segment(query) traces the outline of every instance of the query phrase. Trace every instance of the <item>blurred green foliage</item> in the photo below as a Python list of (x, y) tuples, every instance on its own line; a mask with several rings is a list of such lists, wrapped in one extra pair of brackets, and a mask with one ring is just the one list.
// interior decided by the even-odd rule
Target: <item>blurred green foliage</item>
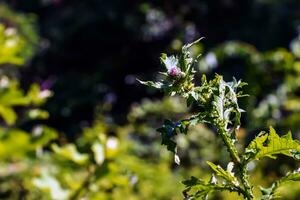
[(34, 15), (27, 15), (16, 13), (10, 10), (6, 4), (0, 3), (0, 24), (1, 22), (0, 29), (0, 63), (1, 65), (6, 64), (22, 65), (32, 57), (38, 44), (38, 36), (36, 32), (35, 22), (36, 20)]

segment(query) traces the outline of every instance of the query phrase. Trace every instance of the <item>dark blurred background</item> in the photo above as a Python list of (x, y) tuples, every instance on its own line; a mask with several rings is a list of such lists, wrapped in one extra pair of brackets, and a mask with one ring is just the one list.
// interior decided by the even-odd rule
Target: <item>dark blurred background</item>
[[(113, 105), (111, 112), (117, 122), (122, 123), (126, 122), (126, 115), (132, 103), (140, 101), (143, 97), (160, 95), (137, 84), (136, 78), (145, 79), (151, 79), (160, 66), (158, 56), (163, 52), (171, 52), (176, 51), (178, 45), (195, 40), (200, 37), (206, 37), (203, 41), (204, 51), (208, 51), (224, 41), (237, 40), (252, 44), (260, 51), (264, 51), (279, 47), (289, 48), (290, 42), (297, 37), (300, 23), (300, 5), (299, 0), (188, 0), (184, 1), (174, 0), (163, 0), (151, 1), (133, 0), (129, 1), (119, 0), (112, 0), (108, 1), (100, 0), (29, 0), (23, 1), (11, 0), (6, 2), (14, 9), (22, 12), (31, 13), (37, 16), (39, 30), (42, 40), (37, 54), (33, 59), (29, 67), (22, 69), (22, 82), (26, 84), (36, 81), (47, 88), (51, 88), (55, 94), (45, 106), (50, 113), (49, 125), (67, 133), (71, 136), (77, 134), (82, 127), (88, 126), (97, 112), (101, 112), (99, 105), (107, 102)], [(233, 68), (235, 77), (243, 73), (241, 69)], [(235, 65), (233, 61), (229, 64)], [(223, 66), (219, 66), (218, 71)]]

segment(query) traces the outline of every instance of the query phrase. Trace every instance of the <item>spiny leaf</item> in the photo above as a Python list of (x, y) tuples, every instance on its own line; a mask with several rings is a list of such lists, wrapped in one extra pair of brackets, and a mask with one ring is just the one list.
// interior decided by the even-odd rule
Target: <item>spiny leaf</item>
[(248, 162), (252, 160), (258, 160), (264, 157), (276, 158), (276, 155), (281, 154), (296, 158), (300, 151), (300, 144), (298, 140), (293, 140), (290, 132), (284, 136), (280, 137), (272, 127), (270, 127), (270, 131), (268, 134), (264, 134), (260, 135), (254, 139), (246, 149), (245, 154), (246, 154), (244, 158)]
[(192, 176), (189, 180), (186, 180), (182, 182), (186, 187), (186, 188), (183, 192), (185, 199), (193, 200), (191, 199), (197, 199), (201, 198), (202, 199), (206, 199), (209, 193), (216, 191), (221, 191), (226, 190), (231, 192), (234, 191), (239, 192), (237, 188), (227, 186), (227, 185), (211, 183), (206, 183), (202, 180)]
[(276, 199), (278, 195), (275, 193), (278, 188), (284, 184), (288, 183), (292, 181), (300, 181), (300, 167), (299, 169), (294, 171), (295, 172), (289, 173), (285, 176), (273, 183), (271, 187), (267, 188), (260, 187), (260, 189), (263, 195), (262, 194), (261, 200), (269, 200)]
[(173, 122), (169, 120), (165, 120), (164, 125), (160, 128), (156, 130), (161, 133), (162, 143), (162, 145), (166, 145), (168, 150), (174, 153), (176, 153), (176, 143), (173, 139), (178, 133), (182, 133), (186, 134), (188, 129), (188, 127), (190, 124), (191, 123), (187, 120), (183, 120), (179, 122)]
[(289, 173), (287, 173), (287, 175), (279, 180), (280, 181), (276, 181), (282, 184), (286, 183), (290, 181), (300, 181), (300, 167), (299, 169), (294, 171), (295, 172)]
[(217, 165), (214, 164), (208, 161), (207, 162), (207, 163), (216, 174), (216, 175), (221, 177), (227, 181), (228, 182), (236, 186), (240, 185), (239, 184), (239, 182), (238, 182), (236, 177), (234, 177), (230, 169), (230, 171), (225, 171), (221, 166)]
[(166, 145), (168, 150), (174, 153), (175, 154), (174, 158), (175, 162), (179, 165), (180, 161), (180, 159), (177, 154), (177, 145), (175, 141), (175, 136), (179, 134), (187, 134), (188, 129), (190, 125), (195, 125), (200, 121), (201, 121), (200, 117), (197, 115), (195, 115), (188, 119), (185, 119), (177, 122), (173, 122), (169, 120), (165, 120), (165, 121), (162, 127), (157, 129), (157, 131), (161, 133), (162, 142), (161, 143), (162, 145)]
[(163, 83), (159, 82), (147, 81), (136, 80), (139, 81), (141, 84), (146, 85), (150, 87), (152, 87), (158, 89), (162, 89), (163, 87)]
[(187, 187), (192, 187), (199, 184), (203, 184), (204, 182), (201, 180), (193, 176), (191, 176), (191, 178), (187, 180), (181, 182)]
[(184, 50), (185, 50), (200, 42), (200, 41), (204, 39), (204, 37), (202, 37), (193, 42), (185, 45), (181, 48)]
[(196, 199), (200, 198), (205, 199), (209, 193), (213, 191), (214, 190), (216, 185), (211, 183), (206, 183), (202, 180), (192, 176), (189, 180), (186, 180), (182, 182), (186, 187), (186, 188), (183, 192), (184, 197), (187, 199)]

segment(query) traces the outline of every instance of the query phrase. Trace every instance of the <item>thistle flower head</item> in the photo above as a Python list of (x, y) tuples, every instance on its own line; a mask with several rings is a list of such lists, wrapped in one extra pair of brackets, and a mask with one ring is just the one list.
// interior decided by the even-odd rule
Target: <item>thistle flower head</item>
[(163, 54), (161, 58), (161, 60), (165, 66), (167, 70), (168, 75), (172, 77), (177, 77), (181, 75), (182, 73), (179, 67), (178, 66), (178, 58), (174, 56), (173, 55), (169, 57), (165, 54)]
[(173, 76), (171, 77), (176, 77), (180, 75), (181, 72), (180, 69), (175, 66), (171, 67), (168, 71), (168, 75)]

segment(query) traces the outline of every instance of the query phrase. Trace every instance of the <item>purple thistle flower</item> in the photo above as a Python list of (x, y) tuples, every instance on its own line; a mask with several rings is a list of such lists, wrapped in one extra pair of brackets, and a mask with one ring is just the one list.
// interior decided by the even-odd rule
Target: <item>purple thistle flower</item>
[(171, 67), (168, 71), (168, 74), (171, 76), (175, 77), (179, 75), (180, 75), (180, 70), (175, 66)]
[(177, 67), (178, 63), (178, 59), (174, 56), (171, 56), (169, 57), (166, 56), (162, 58), (162, 60), (167, 70), (168, 75), (172, 77), (176, 77), (180, 76), (182, 72), (181, 71), (179, 67)]

